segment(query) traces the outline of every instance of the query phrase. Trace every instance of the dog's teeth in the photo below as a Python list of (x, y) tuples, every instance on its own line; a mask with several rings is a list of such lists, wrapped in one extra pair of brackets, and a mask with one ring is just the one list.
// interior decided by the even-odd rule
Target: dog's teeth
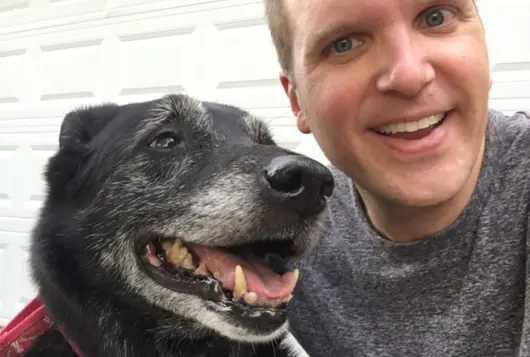
[(257, 294), (253, 292), (249, 292), (249, 293), (244, 294), (244, 300), (246, 304), (250, 305), (254, 305), (257, 303), (258, 299), (258, 298)]
[(147, 244), (145, 250), (146, 257), (147, 257), (150, 264), (157, 268), (161, 266), (163, 264), (162, 263), (158, 257), (156, 255), (156, 250), (152, 244)]
[(270, 307), (275, 308), (282, 303), (281, 299), (269, 299), (261, 297), (259, 297), (257, 301), (256, 305), (263, 307)]
[(182, 267), (186, 269), (193, 270), (197, 268), (193, 263), (193, 259), (187, 248), (183, 246), (182, 242), (179, 239), (174, 241), (167, 241), (163, 243), (164, 250), (166, 251), (166, 255), (168, 259), (173, 265)]
[(174, 251), (175, 257), (177, 262), (181, 262), (184, 261), (189, 254), (189, 253), (186, 247), (183, 247), (177, 252)]
[(239, 300), (241, 297), (246, 292), (247, 288), (247, 284), (242, 267), (238, 264), (235, 269), (235, 276), (233, 294), (233, 298)]
[(201, 262), (199, 266), (194, 272), (195, 275), (198, 275), (209, 276), (208, 270), (207, 269), (204, 263)]
[(157, 268), (161, 266), (162, 264), (162, 262), (157, 258), (159, 257), (148, 255), (147, 257), (150, 264)]
[(182, 242), (179, 240), (176, 240), (172, 241), (164, 241), (162, 245), (164, 249), (167, 253), (172, 252), (170, 251), (175, 250), (178, 252), (182, 247)]
[(275, 308), (282, 304), (287, 303), (293, 298), (293, 294), (291, 294), (287, 296), (282, 298), (274, 299), (269, 299), (261, 297), (256, 296), (257, 300), (253, 304), (249, 304), (246, 300), (244, 301), (248, 303), (246, 304), (253, 305), (263, 307)]
[(196, 269), (192, 261), (192, 257), (189, 253), (184, 259), (181, 265), (183, 267), (186, 269), (188, 269), (192, 270)]
[(187, 256), (188, 252), (187, 248), (182, 246), (182, 243), (178, 240), (177, 240), (173, 242), (165, 242), (164, 244), (164, 248), (166, 252), (166, 254), (168, 258), (173, 264), (177, 264), (182, 263)]
[(299, 269), (295, 269), (293, 272), (294, 274), (294, 278), (295, 284), (296, 284), (299, 278), (300, 274), (300, 273)]

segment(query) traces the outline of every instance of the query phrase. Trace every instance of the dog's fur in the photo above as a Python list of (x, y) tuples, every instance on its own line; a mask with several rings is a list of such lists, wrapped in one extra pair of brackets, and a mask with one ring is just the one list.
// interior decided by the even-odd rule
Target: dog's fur
[[(323, 166), (303, 156), (297, 155), (276, 145), (265, 124), (241, 109), (217, 103), (205, 102), (183, 95), (171, 95), (156, 100), (124, 105), (106, 104), (78, 109), (67, 114), (61, 128), (58, 151), (49, 161), (45, 174), (48, 190), (42, 210), (32, 235), (30, 263), (39, 295), (53, 319), (65, 334), (53, 329), (40, 337), (26, 356), (76, 356), (64, 336), (80, 349), (85, 357), (216, 356), (306, 356), (290, 332), (285, 314), (280, 314), (272, 325), (245, 323), (232, 318), (230, 308), (222, 308), (186, 290), (179, 292), (168, 288), (148, 275), (135, 252), (144, 234), (182, 237), (196, 243), (222, 245), (246, 243), (259, 238), (277, 239), (292, 238), (299, 254), (306, 254), (316, 245), (323, 230), (321, 222), (322, 206), (306, 215), (297, 215), (294, 206), (269, 200), (260, 189), (256, 177), (272, 159), (289, 154), (328, 180), (331, 175)], [(179, 140), (172, 150), (160, 150), (147, 145), (165, 132), (176, 134)]]

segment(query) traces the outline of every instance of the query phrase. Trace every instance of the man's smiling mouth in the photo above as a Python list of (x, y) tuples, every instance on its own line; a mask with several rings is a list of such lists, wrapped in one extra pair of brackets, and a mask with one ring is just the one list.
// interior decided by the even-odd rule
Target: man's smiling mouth
[(380, 135), (396, 138), (410, 140), (416, 140), (421, 139), (427, 136), (437, 127), (442, 123), (447, 116), (448, 112), (444, 112), (426, 117), (416, 121), (406, 121), (379, 126), (373, 130)]

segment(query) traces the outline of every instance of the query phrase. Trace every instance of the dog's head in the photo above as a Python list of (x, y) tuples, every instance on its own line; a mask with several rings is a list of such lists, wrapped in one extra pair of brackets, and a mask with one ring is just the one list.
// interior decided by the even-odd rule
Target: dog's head
[[(287, 327), (285, 305), (291, 298), (299, 272), (290, 265), (291, 260), (304, 256), (316, 245), (323, 230), (321, 217), (334, 185), (331, 173), (321, 164), (277, 146), (263, 123), (242, 110), (229, 106), (196, 100), (185, 95), (173, 95), (152, 101), (119, 106), (110, 104), (76, 110), (66, 116), (61, 129), (59, 151), (50, 160), (46, 173), (49, 191), (34, 238), (33, 261), (36, 280), (42, 285), (52, 274), (43, 275), (43, 262), (55, 255), (70, 276), (71, 284), (112, 300), (142, 308), (149, 306), (192, 320), (195, 332), (213, 330), (230, 339), (254, 342), (269, 340), (279, 335)], [(67, 287), (67, 277), (54, 281), (55, 287)]]

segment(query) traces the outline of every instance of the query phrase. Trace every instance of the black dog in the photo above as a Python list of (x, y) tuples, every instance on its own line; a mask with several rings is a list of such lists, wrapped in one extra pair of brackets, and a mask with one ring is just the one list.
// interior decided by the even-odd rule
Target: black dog
[(202, 102), (184, 95), (172, 95), (157, 100), (119, 106), (110, 104), (78, 109), (66, 115), (61, 128), (59, 150), (50, 160), (46, 169), (47, 196), (32, 237), (30, 262), (39, 295), (56, 326), (38, 338), (26, 356), (76, 356), (72, 345), (85, 357), (218, 356), (307, 356), (289, 332), (285, 307), (290, 298), (299, 273), (289, 263), (307, 254), (316, 245), (323, 230), (321, 218), (334, 185), (331, 173), (321, 164), (277, 146), (264, 123), (238, 108), (211, 102)]

